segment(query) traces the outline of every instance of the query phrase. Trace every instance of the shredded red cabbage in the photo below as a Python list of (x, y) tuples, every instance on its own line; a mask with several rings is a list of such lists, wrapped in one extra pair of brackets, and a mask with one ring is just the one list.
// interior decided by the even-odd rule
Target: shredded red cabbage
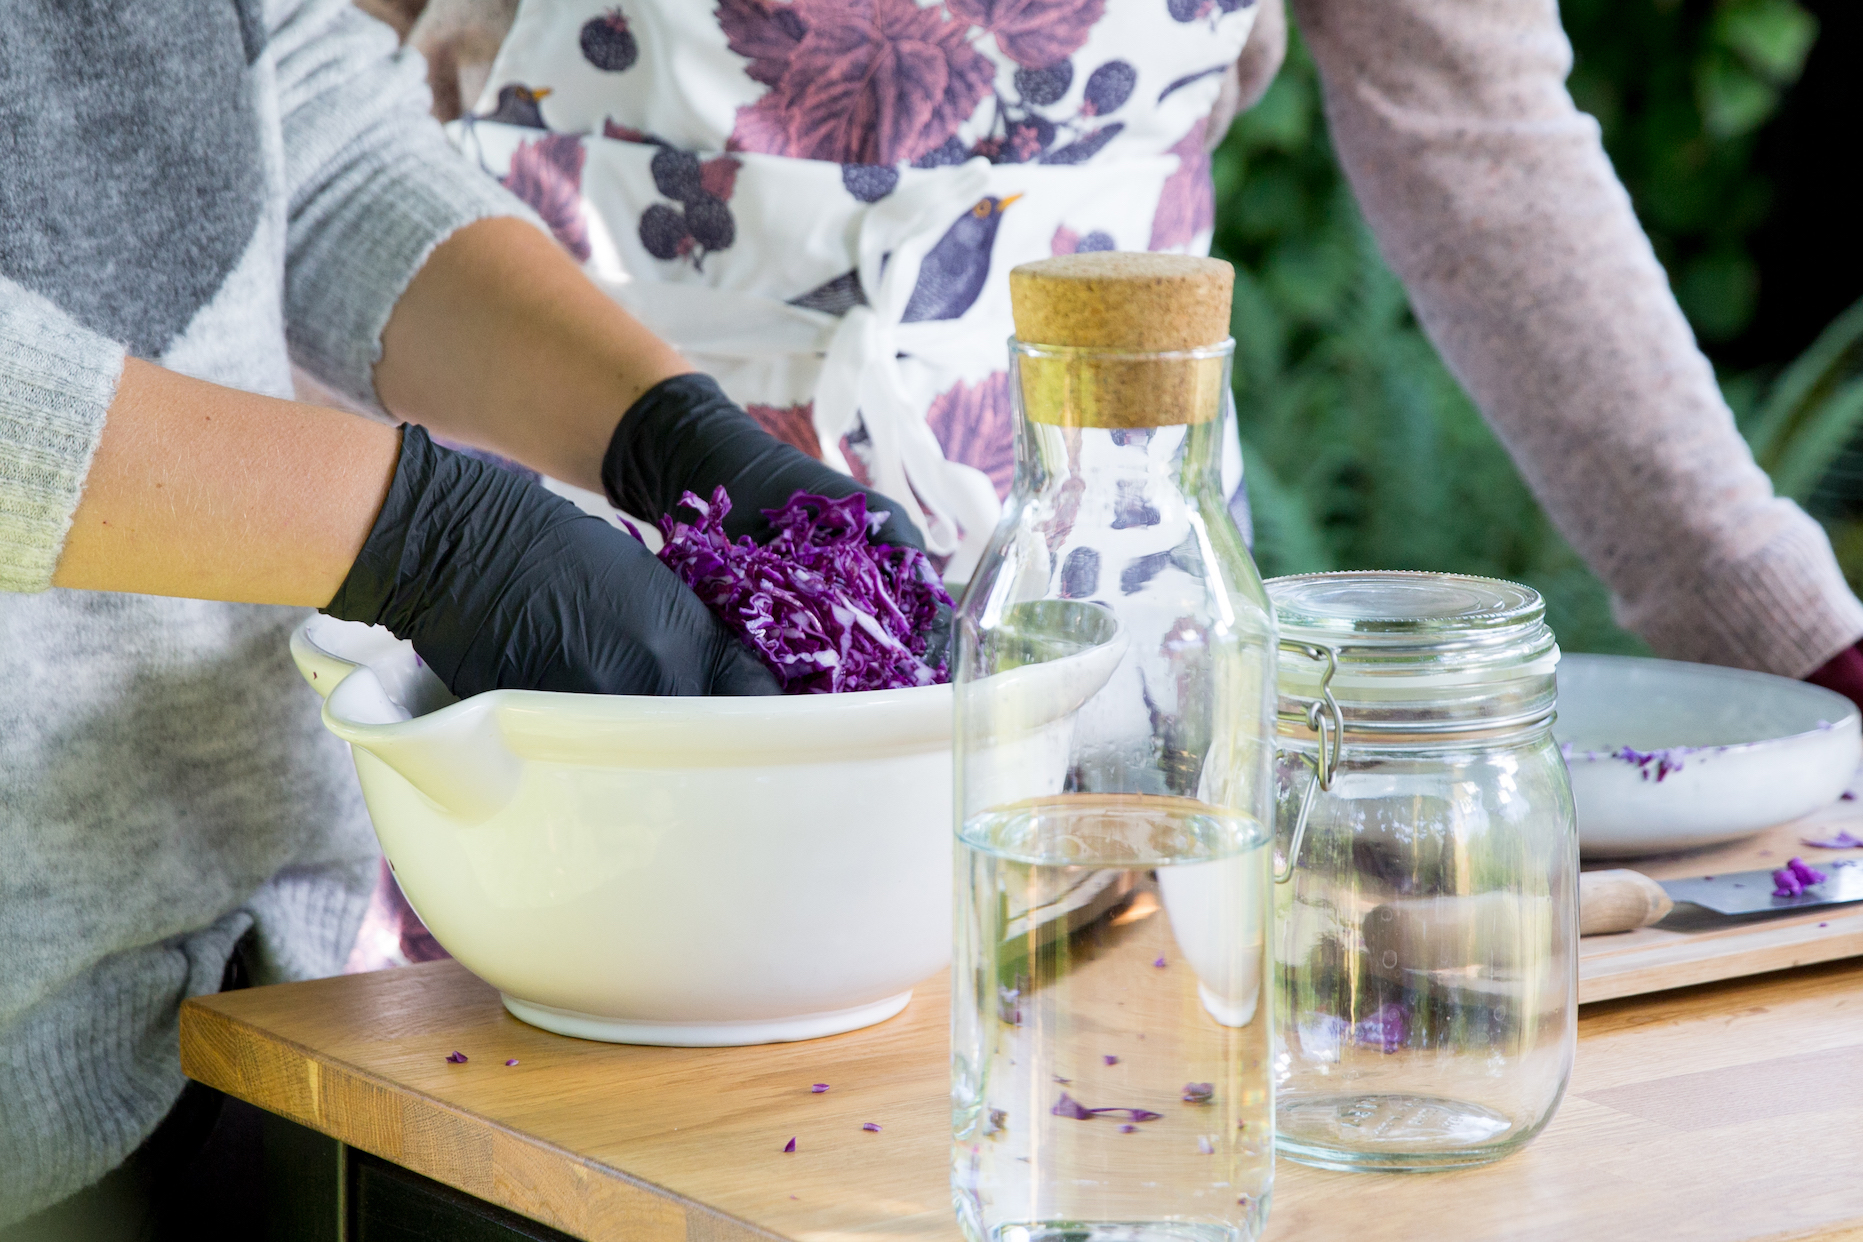
[(915, 548), (868, 544), (868, 534), (886, 520), (884, 513), (869, 514), (861, 492), (838, 500), (797, 491), (783, 508), (764, 511), (776, 534), (763, 546), (746, 536), (733, 543), (724, 535), (723, 520), (732, 507), (724, 487), (718, 487), (709, 503), (687, 491), (681, 504), (700, 515), (695, 525), (664, 517), (660, 524), (666, 539), (659, 556), (777, 675), (786, 693), (826, 693), (936, 685), (948, 680), (946, 664), (927, 664), (928, 637), (941, 606), (953, 605), (929, 559)]
[(1409, 1016), (1401, 1003), (1388, 1002), (1379, 1006), (1371, 1015), (1357, 1023), (1353, 1030), (1353, 1039), (1360, 1045), (1379, 1047), (1386, 1054), (1394, 1053), (1406, 1044), (1408, 1036)]
[(1129, 1122), (1145, 1122), (1159, 1119), (1163, 1114), (1142, 1108), (1112, 1107), (1087, 1108), (1064, 1091), (1049, 1111), (1055, 1115), (1077, 1120), (1091, 1120), (1097, 1117), (1123, 1117)]
[(1186, 1103), (1201, 1104), (1210, 1102), (1214, 1095), (1214, 1088), (1212, 1083), (1186, 1083), (1180, 1096)]
[(788, 1153), (792, 1153), (796, 1151), (796, 1138), (792, 1137), (783, 1148), (783, 1152)]
[(865, 1122), (861, 1127), (863, 1131), (870, 1132), (880, 1132), (882, 1128), (881, 1124), (870, 1122)]
[(459, 1051), (455, 1050), (444, 1058), (448, 1063), (461, 1064), (468, 1062), (467, 1056)]
[(1794, 857), (1788, 861), (1787, 867), (1803, 886), (1810, 886), (1822, 883), (1828, 878), (1826, 874), (1808, 865), (1800, 857)]

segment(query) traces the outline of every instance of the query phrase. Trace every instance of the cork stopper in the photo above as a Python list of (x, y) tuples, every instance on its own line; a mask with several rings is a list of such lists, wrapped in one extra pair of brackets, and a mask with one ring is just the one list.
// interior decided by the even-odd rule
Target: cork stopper
[(1205, 357), (1182, 357), (1183, 352), (1211, 350), (1227, 342), (1234, 269), (1221, 260), (1189, 256), (1122, 252), (1096, 252), (1051, 258), (1014, 267), (1010, 277), (1024, 411), (1032, 421), (1051, 425), (1121, 429), (1211, 422), (1220, 417), (1226, 353), (1216, 351)]
[(1009, 275), (1016, 338), (1028, 344), (1129, 350), (1135, 352), (1181, 351), (1216, 345), (1228, 338), (1234, 274), (1231, 264), (1214, 258), (1135, 252), (1094, 252), (1050, 258), (1016, 266)]

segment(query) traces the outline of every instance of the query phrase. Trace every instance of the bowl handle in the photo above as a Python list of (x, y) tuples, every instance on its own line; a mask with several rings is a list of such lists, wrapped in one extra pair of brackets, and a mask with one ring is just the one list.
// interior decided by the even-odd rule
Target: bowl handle
[(356, 663), (338, 658), (315, 644), (307, 635), (310, 621), (296, 627), (290, 637), (290, 649), (294, 662), (308, 684), (326, 699), (349, 674), (360, 666)]

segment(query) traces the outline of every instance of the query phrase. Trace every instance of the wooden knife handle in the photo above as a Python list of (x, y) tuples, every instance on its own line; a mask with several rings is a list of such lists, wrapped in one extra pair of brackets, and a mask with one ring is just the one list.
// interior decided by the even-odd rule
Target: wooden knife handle
[(1633, 869), (1612, 869), (1582, 872), (1579, 881), (1580, 936), (1628, 931), (1655, 923), (1667, 915), (1674, 903), (1657, 882)]

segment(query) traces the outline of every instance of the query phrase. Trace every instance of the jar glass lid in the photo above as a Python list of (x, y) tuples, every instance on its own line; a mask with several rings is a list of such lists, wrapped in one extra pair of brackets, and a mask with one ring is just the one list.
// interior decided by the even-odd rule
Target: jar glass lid
[[(1555, 640), (1544, 619), (1544, 601), (1532, 588), (1501, 580), (1445, 573), (1394, 571), (1341, 571), (1274, 578), (1265, 583), (1282, 639), (1328, 647), (1337, 654), (1339, 672), (1333, 684), (1344, 689), (1376, 683), (1467, 683), (1548, 674), (1559, 656)], [(1311, 677), (1312, 661), (1284, 654), (1281, 661), (1284, 684), (1299, 685)]]
[(1299, 631), (1349, 637), (1361, 642), (1395, 641), (1408, 644), (1454, 634), (1531, 628), (1543, 622), (1544, 604), (1538, 593), (1527, 587), (1500, 580), (1441, 573), (1394, 571), (1353, 571), (1299, 575), (1272, 579), (1266, 584), (1283, 632)]

